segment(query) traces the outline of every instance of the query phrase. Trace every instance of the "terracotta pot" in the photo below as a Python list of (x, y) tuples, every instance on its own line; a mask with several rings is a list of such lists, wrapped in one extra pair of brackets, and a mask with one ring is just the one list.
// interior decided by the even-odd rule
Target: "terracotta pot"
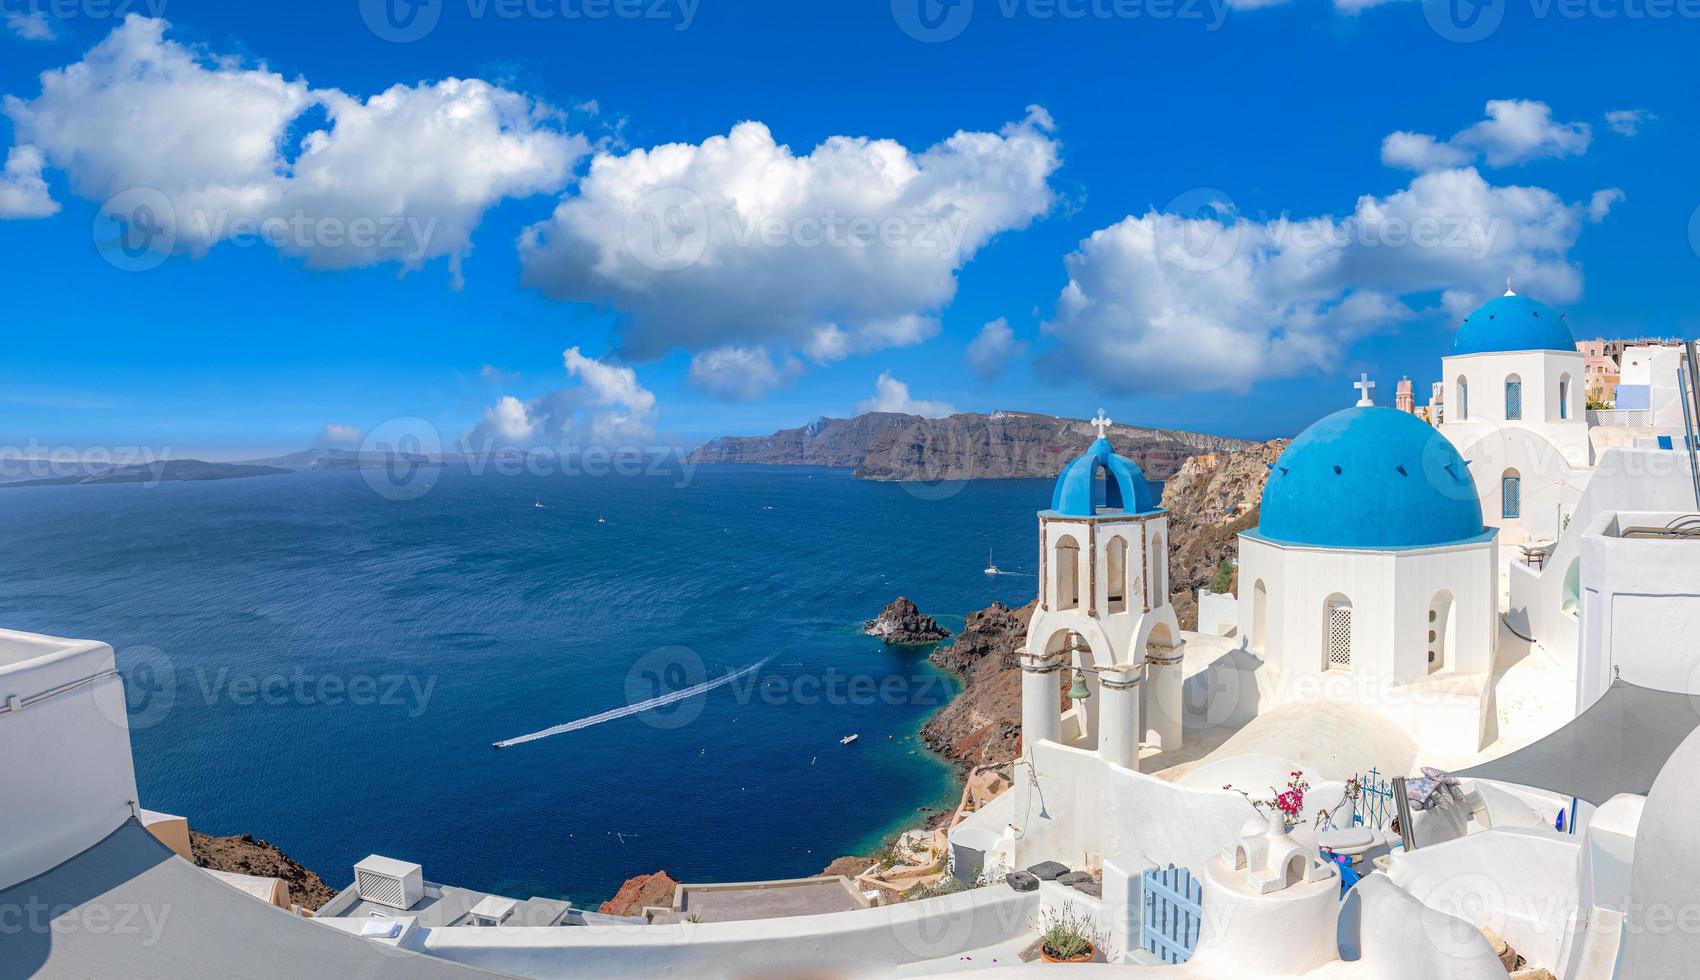
[(1066, 959), (1055, 956), (1044, 946), (1040, 946), (1040, 954), (1044, 963), (1084, 963), (1089, 962), (1095, 957), (1095, 947), (1089, 945), (1085, 952), (1075, 957)]

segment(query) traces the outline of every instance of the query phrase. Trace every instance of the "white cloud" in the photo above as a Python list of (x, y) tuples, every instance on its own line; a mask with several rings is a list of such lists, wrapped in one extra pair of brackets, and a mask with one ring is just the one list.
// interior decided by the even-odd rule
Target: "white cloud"
[(1593, 223), (1599, 223), (1607, 217), (1613, 205), (1623, 200), (1626, 195), (1617, 187), (1595, 191), (1590, 199), (1587, 211), (1588, 220)]
[(502, 396), (497, 403), (486, 410), (482, 426), (489, 435), (503, 445), (528, 443), (542, 428), (546, 421), (546, 414), (540, 410), (535, 418), (526, 403), (513, 396)]
[(1569, 204), (1542, 187), (1491, 186), (1474, 168), (1420, 174), (1404, 189), (1385, 197), (1362, 196), (1349, 216), (1260, 222), (1233, 215), (1216, 221), (1150, 212), (1097, 231), (1065, 260), (1070, 279), (1045, 330), (1060, 342), (1043, 364), (1052, 377), (1089, 380), (1108, 392), (1242, 391), (1261, 379), (1336, 368), (1355, 339), (1419, 316), (1406, 297), (1437, 293), (1448, 315), (1460, 316), (1503, 289), (1506, 274), (1513, 275), (1519, 290), (1559, 304), (1574, 301), (1581, 291), (1581, 271), (1567, 256), (1586, 222), (1603, 216), (1616, 192)]
[(1639, 134), (1640, 125), (1659, 118), (1647, 109), (1624, 109), (1605, 112), (1605, 119), (1609, 128), (1617, 134), (1632, 137)]
[(15, 146), (8, 153), (4, 169), (0, 171), (0, 219), (45, 217), (58, 212), (59, 206), (52, 198), (42, 174), (45, 161), (40, 151), (32, 146)]
[[(167, 22), (132, 15), (74, 65), (42, 73), (40, 95), (29, 100), (8, 96), (3, 105), (21, 141), (38, 145), (52, 165), (67, 172), (74, 192), (99, 202), (139, 189), (163, 202), (166, 242), (196, 256), (228, 238), (265, 241), (317, 268), (342, 268), (394, 262), (405, 271), (445, 257), (455, 278), (484, 212), (504, 198), (559, 190), (589, 146), (584, 137), (563, 132), (556, 112), (524, 96), (473, 78), (398, 86), (365, 100), (213, 54), (166, 39)], [(306, 133), (293, 160), (286, 155), (287, 135), (312, 107), (323, 107), (326, 127)]]
[(1591, 143), (1592, 129), (1584, 122), (1559, 123), (1553, 120), (1550, 107), (1544, 102), (1529, 100), (1489, 100), (1486, 105), (1487, 117), (1442, 142), (1432, 135), (1400, 131), (1388, 135), (1382, 145), (1382, 161), (1390, 166), (1421, 171), (1458, 167), (1480, 160), (1490, 167), (1502, 167), (1540, 159), (1583, 155)]
[(599, 446), (609, 447), (639, 444), (652, 440), (659, 413), (655, 395), (640, 384), (633, 369), (584, 356), (575, 346), (563, 352), (563, 366), (577, 385), (552, 391), (528, 402), (508, 395), (486, 410), (482, 421), (462, 438), (464, 448), (471, 453), (506, 447), (562, 449), (568, 447)]
[(1017, 341), (1006, 319), (1001, 317), (983, 325), (981, 331), (967, 347), (964, 361), (973, 373), (985, 380), (994, 380), (1002, 375), (1011, 361), (1024, 355), (1028, 347), (1026, 341)]
[(776, 364), (764, 346), (748, 347), (727, 346), (698, 353), (691, 360), (688, 378), (691, 383), (700, 389), (730, 401), (749, 401), (760, 397), (796, 376), (802, 369), (801, 363), (794, 358), (787, 358), (783, 364)]
[(955, 413), (954, 407), (944, 402), (912, 399), (908, 384), (891, 377), (890, 372), (882, 372), (876, 382), (876, 392), (874, 397), (859, 402), (856, 407), (859, 413), (879, 412), (917, 415), (930, 418), (941, 418)]
[(521, 376), (519, 372), (511, 372), (500, 369), (491, 364), (484, 364), (479, 373), (482, 379), (490, 383), (500, 385), (519, 380)]
[(356, 427), (334, 422), (325, 425), (315, 445), (319, 448), (358, 449), (364, 438), (364, 432)]
[(480, 80), (447, 79), (436, 83), (394, 87), (365, 101), (334, 91), (318, 92), (332, 127), (309, 134), (291, 171), (279, 213), (358, 217), (387, 221), (405, 219), (401, 240), (358, 246), (314, 242), (292, 250), (307, 257), (309, 265), (335, 268), (364, 266), (388, 259), (413, 270), (433, 258), (446, 257), (457, 281), (462, 257), (472, 251), (471, 235), (487, 210), (501, 200), (560, 190), (576, 161), (590, 151), (587, 139), (552, 129), (551, 111), (527, 97)]
[(679, 347), (695, 352), (764, 345), (775, 355), (797, 349), (820, 361), (921, 341), (938, 332), (936, 313), (954, 298), (957, 272), (998, 233), (1025, 227), (1052, 206), (1051, 175), (1061, 163), (1049, 116), (1035, 106), (1024, 119), (995, 132), (962, 132), (916, 153), (893, 141), (837, 136), (799, 156), (758, 122), (746, 122), (699, 145), (673, 144), (595, 156), (588, 174), (547, 220), (528, 229), (520, 241), (525, 283), (553, 298), (610, 305), (624, 314), (622, 348), (633, 357), (654, 358)]
[(1439, 141), (1432, 135), (1399, 131), (1391, 134), (1384, 139), (1381, 154), (1382, 162), (1389, 166), (1418, 171), (1450, 168), (1465, 165), (1475, 158), (1473, 153), (1460, 147)]
[(43, 11), (38, 10), (30, 12), (9, 12), (4, 15), (6, 28), (22, 39), (34, 41), (49, 41), (57, 39), (57, 34), (52, 23)]

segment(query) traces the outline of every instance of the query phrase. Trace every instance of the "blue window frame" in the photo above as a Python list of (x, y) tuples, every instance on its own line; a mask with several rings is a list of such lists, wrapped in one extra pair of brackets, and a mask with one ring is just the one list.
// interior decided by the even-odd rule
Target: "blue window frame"
[(1507, 381), (1505, 387), (1506, 419), (1511, 420), (1520, 420), (1522, 415), (1521, 382), (1517, 381)]
[(1506, 519), (1520, 519), (1520, 477), (1515, 475), (1507, 475), (1502, 478), (1502, 516)]

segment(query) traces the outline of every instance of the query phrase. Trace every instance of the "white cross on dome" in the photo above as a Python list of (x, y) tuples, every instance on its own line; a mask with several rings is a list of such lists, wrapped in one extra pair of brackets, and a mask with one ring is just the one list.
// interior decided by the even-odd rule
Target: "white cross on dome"
[(1362, 373), (1359, 381), (1354, 383), (1353, 387), (1359, 390), (1361, 395), (1357, 405), (1362, 408), (1374, 405), (1371, 393), (1376, 386), (1370, 379), (1368, 373)]
[(1100, 408), (1096, 417), (1089, 422), (1098, 429), (1098, 438), (1102, 439), (1106, 439), (1109, 428), (1113, 424), (1112, 420), (1107, 417), (1103, 408)]

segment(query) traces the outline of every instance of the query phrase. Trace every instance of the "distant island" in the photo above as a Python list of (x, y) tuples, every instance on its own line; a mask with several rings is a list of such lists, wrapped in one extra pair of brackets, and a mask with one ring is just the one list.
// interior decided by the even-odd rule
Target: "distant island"
[[(692, 463), (736, 463), (770, 465), (808, 465), (853, 468), (855, 478), (882, 481), (923, 481), (1055, 477), (1066, 463), (1082, 454), (1097, 435), (1088, 421), (1021, 412), (995, 412), (990, 414), (962, 413), (938, 419), (896, 413), (870, 413), (847, 419), (820, 418), (808, 425), (755, 437), (723, 436), (709, 441), (689, 456)], [(1239, 450), (1254, 445), (1251, 441), (1176, 430), (1114, 425), (1109, 434), (1119, 452), (1138, 463), (1151, 480), (1167, 480), (1193, 455)]]
[(0, 489), (39, 486), (87, 485), (206, 481), (290, 474), (290, 469), (263, 465), (209, 462), (191, 459), (176, 460), (158, 460), (147, 463), (112, 467), (89, 473), (80, 473), (64, 476), (28, 479), (0, 484)]

